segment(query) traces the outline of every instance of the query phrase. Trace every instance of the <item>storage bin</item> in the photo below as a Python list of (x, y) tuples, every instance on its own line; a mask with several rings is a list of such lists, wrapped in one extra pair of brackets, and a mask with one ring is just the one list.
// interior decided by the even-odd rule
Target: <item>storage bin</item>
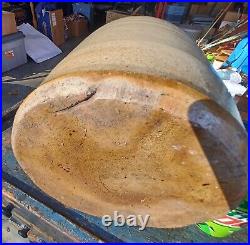
[(73, 8), (73, 13), (76, 14), (80, 14), (84, 16), (88, 19), (90, 25), (92, 26), (93, 24), (93, 10), (92, 3), (87, 3), (77, 2), (72, 4)]
[(7, 35), (2, 37), (2, 72), (8, 71), (23, 64), (27, 63), (27, 57), (24, 42), (24, 36), (22, 32), (18, 32), (13, 34)]
[(167, 7), (166, 16), (166, 20), (167, 20), (174, 23), (181, 23), (186, 13), (187, 7), (188, 6), (179, 6), (175, 5), (171, 5)]

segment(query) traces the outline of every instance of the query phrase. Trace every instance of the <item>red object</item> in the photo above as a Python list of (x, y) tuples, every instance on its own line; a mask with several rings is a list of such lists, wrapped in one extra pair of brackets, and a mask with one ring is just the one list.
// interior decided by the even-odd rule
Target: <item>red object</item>
[(167, 5), (167, 2), (160, 2), (156, 4), (155, 11), (156, 15), (155, 17), (162, 19), (164, 19)]
[(229, 226), (240, 227), (240, 225), (243, 225), (247, 223), (246, 219), (242, 220), (243, 219), (234, 218), (236, 217), (225, 216), (225, 217), (215, 220), (223, 225)]

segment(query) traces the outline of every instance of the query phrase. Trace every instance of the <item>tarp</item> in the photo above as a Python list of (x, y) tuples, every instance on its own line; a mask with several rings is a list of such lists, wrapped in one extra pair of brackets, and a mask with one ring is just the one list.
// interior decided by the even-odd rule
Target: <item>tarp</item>
[(18, 25), (18, 30), (22, 31), (25, 36), (24, 40), (26, 52), (36, 63), (40, 63), (44, 61), (52, 58), (63, 52), (50, 40), (50, 39), (38, 31), (29, 24), (23, 24), (19, 26)]
[(222, 66), (222, 68), (230, 66), (237, 69), (238, 72), (242, 72), (248, 75), (248, 36), (247, 36), (240, 41), (234, 50)]

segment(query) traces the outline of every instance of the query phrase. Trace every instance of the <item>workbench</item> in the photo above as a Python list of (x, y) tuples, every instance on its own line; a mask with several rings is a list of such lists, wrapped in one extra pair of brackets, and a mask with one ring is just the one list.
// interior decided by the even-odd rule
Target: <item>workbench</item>
[[(64, 242), (97, 242), (101, 241), (110, 242), (247, 242), (247, 227), (246, 227), (227, 238), (221, 239), (211, 237), (200, 231), (196, 225), (187, 226), (183, 228), (172, 229), (147, 228), (141, 232), (137, 227), (114, 227), (116, 226), (105, 227), (102, 225), (100, 217), (96, 217), (83, 213), (65, 206), (45, 193), (36, 186), (20, 167), (13, 154), (10, 139), (13, 119), (20, 102), (34, 89), (24, 86), (9, 84), (5, 84), (3, 88), (3, 94), (2, 125), (2, 193), (3, 200), (2, 209), (4, 217), (17, 228), (17, 233), (22, 237), (37, 242), (49, 241)], [(13, 98), (13, 91), (18, 90), (15, 96)]]

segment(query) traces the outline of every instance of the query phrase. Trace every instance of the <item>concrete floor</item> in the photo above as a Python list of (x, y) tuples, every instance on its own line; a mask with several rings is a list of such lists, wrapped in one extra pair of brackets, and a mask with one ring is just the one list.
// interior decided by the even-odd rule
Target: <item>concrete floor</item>
[(28, 238), (22, 238), (18, 233), (18, 229), (4, 216), (2, 216), (2, 243), (28, 243), (30, 242)]
[(33, 87), (37, 87), (49, 73), (58, 63), (84, 39), (84, 37), (81, 37), (77, 38), (72, 38), (67, 41), (61, 46), (60, 47), (63, 52), (59, 55), (51, 59), (38, 64), (29, 58), (27, 63), (2, 74), (2, 80), (3, 84), (5, 83), (18, 84)]

